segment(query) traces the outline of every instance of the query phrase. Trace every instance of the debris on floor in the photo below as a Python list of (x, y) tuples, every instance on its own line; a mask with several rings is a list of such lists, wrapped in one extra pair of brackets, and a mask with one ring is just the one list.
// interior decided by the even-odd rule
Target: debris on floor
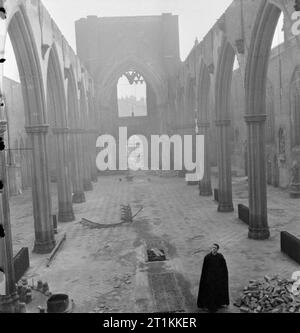
[(42, 312), (45, 308), (47, 300), (52, 294), (50, 291), (48, 283), (38, 279), (36, 285), (33, 279), (30, 286), (26, 278), (22, 278), (20, 282), (18, 282), (17, 287), (17, 293), (19, 298), (20, 306), (20, 312), (25, 313), (29, 312), (30, 313)]
[(66, 233), (64, 233), (62, 237), (56, 245), (55, 247), (51, 253), (48, 259), (47, 260), (47, 267), (51, 267), (50, 266), (56, 256), (58, 252), (61, 248), (63, 244), (66, 240)]
[(131, 223), (133, 219), (131, 206), (129, 205), (121, 205), (121, 222), (126, 223)]
[(143, 207), (141, 207), (135, 215), (132, 215), (132, 210), (130, 205), (121, 205), (121, 221), (124, 223), (132, 223), (134, 218), (143, 210)]
[(235, 301), (234, 305), (239, 308), (241, 312), (248, 313), (300, 313), (300, 295), (297, 296), (292, 293), (292, 287), (295, 281), (281, 278), (278, 276), (273, 277), (265, 276), (263, 280), (250, 280), (248, 286), (244, 288), (244, 291), (240, 298)]
[(117, 223), (103, 224), (91, 221), (83, 217), (80, 223), (85, 226), (91, 229), (97, 229), (112, 228), (121, 226), (126, 224), (130, 224), (134, 222), (133, 220), (143, 209), (143, 207), (140, 208), (135, 215), (132, 215), (132, 210), (130, 205), (121, 205), (121, 222)]
[(156, 248), (151, 248), (153, 249), (147, 250), (148, 258), (148, 260), (151, 262), (160, 261), (164, 261), (166, 260), (166, 256), (164, 250)]
[(101, 304), (92, 311), (88, 312), (91, 313), (105, 313), (111, 311), (111, 308), (103, 304)]
[(95, 222), (92, 221), (85, 218), (82, 218), (82, 220), (80, 222), (82, 225), (91, 229), (99, 229), (112, 228), (121, 226), (125, 224), (124, 222), (117, 223), (111, 224), (102, 224)]

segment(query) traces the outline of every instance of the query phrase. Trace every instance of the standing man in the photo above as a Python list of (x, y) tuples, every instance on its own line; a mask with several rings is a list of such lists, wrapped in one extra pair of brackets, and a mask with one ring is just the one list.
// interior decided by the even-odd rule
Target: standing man
[(222, 306), (230, 304), (229, 298), (228, 275), (228, 271), (226, 262), (222, 254), (218, 252), (220, 248), (218, 244), (213, 244), (211, 251), (204, 259), (199, 289), (197, 304), (198, 308), (207, 308), (210, 312), (214, 313)]

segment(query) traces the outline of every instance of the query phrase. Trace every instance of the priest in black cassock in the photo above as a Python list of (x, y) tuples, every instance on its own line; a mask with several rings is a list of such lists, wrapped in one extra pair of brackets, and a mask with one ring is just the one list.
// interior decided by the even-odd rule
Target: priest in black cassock
[(226, 305), (227, 307), (230, 303), (229, 298), (228, 273), (227, 265), (225, 259), (221, 253), (218, 253), (219, 249), (219, 244), (214, 244), (212, 248), (211, 253), (205, 256), (203, 264), (198, 296), (197, 303), (198, 308), (206, 308), (211, 312), (215, 312), (221, 307)]

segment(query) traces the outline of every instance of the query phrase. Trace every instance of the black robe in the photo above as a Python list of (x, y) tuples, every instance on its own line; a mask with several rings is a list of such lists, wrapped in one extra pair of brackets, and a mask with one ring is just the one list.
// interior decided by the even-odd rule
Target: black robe
[(0, 224), (0, 238), (4, 238), (5, 237), (5, 233), (4, 228), (2, 224)]
[(222, 254), (218, 254), (214, 255), (210, 252), (204, 259), (201, 277), (197, 302), (198, 308), (207, 308), (214, 311), (220, 307), (225, 305), (229, 305), (228, 271), (226, 262)]

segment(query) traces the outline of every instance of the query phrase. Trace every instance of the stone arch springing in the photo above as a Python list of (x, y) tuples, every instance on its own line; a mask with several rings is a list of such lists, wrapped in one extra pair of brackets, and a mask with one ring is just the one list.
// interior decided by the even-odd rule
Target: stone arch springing
[[(47, 122), (51, 128), (61, 128), (66, 127), (66, 105), (65, 98), (63, 81), (62, 76), (60, 72), (59, 61), (55, 44), (54, 43), (50, 51), (48, 60), (47, 77)], [(58, 176), (56, 152), (57, 148), (56, 143), (56, 138), (53, 130), (49, 132), (48, 141), (49, 165), (50, 176), (51, 182), (57, 182), (57, 178)]]
[(47, 149), (46, 150), (48, 126), (45, 122), (46, 116), (46, 102), (43, 78), (38, 53), (37, 47), (29, 20), (24, 7), (21, 3), (17, 10), (12, 17), (8, 26), (8, 31), (15, 55), (21, 83), (25, 115), (26, 130), (29, 135), (32, 149), (32, 181), (33, 209), (35, 232), (35, 237), (34, 252), (43, 253), (47, 253), (51, 252), (55, 245), (54, 231), (51, 219), (51, 206)]
[(198, 85), (197, 93), (198, 105), (199, 119), (202, 119), (208, 122), (210, 118), (209, 101), (211, 85), (211, 81), (209, 71), (207, 67), (204, 63), (205, 62), (201, 62), (199, 74)]
[(266, 0), (263, 0), (256, 21), (253, 31), (247, 60), (245, 81), (246, 97), (246, 114), (265, 114), (265, 109), (266, 89), (268, 66), (272, 42), (276, 27), (281, 13), (281, 9)]
[(218, 62), (215, 85), (215, 112), (217, 132), (217, 140), (218, 144), (217, 149), (219, 176), (219, 201), (218, 212), (231, 212), (234, 210), (232, 198), (232, 186), (231, 163), (231, 148), (230, 144), (231, 128), (231, 87), (233, 71), (233, 67), (235, 58), (235, 51), (229, 42), (224, 37), (220, 52)]
[(72, 197), (70, 179), (70, 175), (68, 166), (69, 156), (69, 147), (67, 122), (66, 99), (64, 80), (60, 67), (59, 59), (55, 45), (54, 43), (49, 54), (47, 74), (47, 117), (51, 126), (50, 147), (50, 154), (49, 162), (54, 161), (54, 163), (49, 165), (54, 168), (55, 179), (57, 183), (58, 203), (58, 221), (63, 222), (69, 222), (74, 221), (75, 218), (72, 206)]
[(74, 204), (78, 204), (83, 203), (86, 201), (83, 184), (84, 175), (83, 172), (82, 149), (82, 125), (80, 122), (80, 110), (79, 103), (77, 86), (74, 71), (72, 66), (65, 69), (65, 77), (67, 80), (67, 117), (70, 135), (69, 137), (70, 141), (70, 166), (72, 185), (73, 195), (72, 200)]
[(52, 126), (62, 128), (67, 126), (66, 97), (64, 83), (63, 75), (61, 71), (59, 59), (57, 51), (55, 44), (53, 44), (49, 54), (47, 76), (47, 101), (48, 105), (52, 103), (51, 108), (47, 107), (47, 118)]
[(216, 120), (230, 120), (231, 116), (230, 108), (231, 104), (231, 84), (232, 80), (233, 66), (235, 58), (235, 51), (231, 45), (228, 41), (224, 39), (219, 58), (218, 65), (217, 76), (216, 74), (215, 95), (216, 93), (215, 100), (216, 103), (215, 108), (216, 116)]
[(248, 147), (249, 157), (248, 161), (249, 191), (249, 207), (250, 211), (249, 234), (249, 238), (253, 239), (262, 240), (269, 238), (270, 234), (268, 223), (267, 204), (266, 167), (265, 159), (266, 141), (265, 129), (266, 115), (266, 95), (267, 75), (272, 42), (277, 24), (281, 13), (281, 9), (268, 1), (262, 0), (255, 23), (253, 28), (248, 56), (247, 60), (245, 76), (245, 92), (246, 114), (245, 118), (248, 126)]
[(8, 31), (16, 58), (22, 88), (22, 92), (25, 112), (26, 125), (34, 124), (43, 124), (45, 119), (45, 109), (46, 111), (45, 96), (42, 75), (37, 49), (30, 24), (22, 4), (11, 19), (8, 27)]
[(290, 87), (290, 109), (291, 133), (291, 137), (292, 147), (300, 146), (300, 66), (297, 66), (294, 71), (291, 82)]
[(211, 81), (209, 72), (207, 67), (202, 60), (201, 62), (198, 80), (197, 93), (198, 115), (198, 126), (200, 135), (204, 135), (205, 139), (205, 155), (204, 175), (202, 180), (199, 184), (199, 194), (202, 196), (212, 196), (211, 173), (210, 148), (211, 150), (210, 141), (210, 99)]

